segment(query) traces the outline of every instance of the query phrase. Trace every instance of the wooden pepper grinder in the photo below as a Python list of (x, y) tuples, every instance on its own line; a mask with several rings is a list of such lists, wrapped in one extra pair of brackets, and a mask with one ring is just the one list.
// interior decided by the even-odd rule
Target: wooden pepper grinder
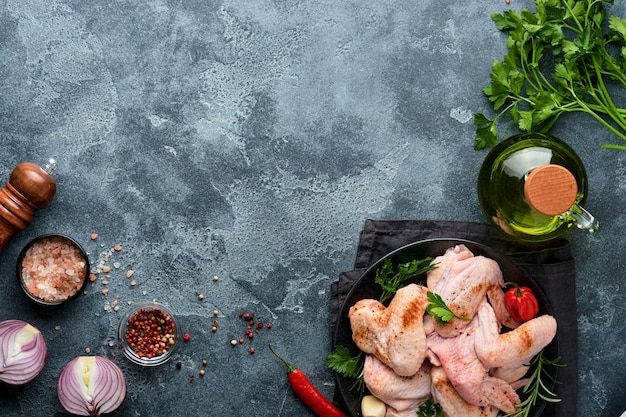
[(56, 162), (51, 158), (44, 168), (32, 162), (22, 162), (12, 172), (9, 180), (4, 188), (0, 189), (0, 254), (11, 238), (15, 233), (26, 228), (34, 218), (35, 211), (52, 200), (56, 192), (56, 182), (50, 174), (56, 166)]

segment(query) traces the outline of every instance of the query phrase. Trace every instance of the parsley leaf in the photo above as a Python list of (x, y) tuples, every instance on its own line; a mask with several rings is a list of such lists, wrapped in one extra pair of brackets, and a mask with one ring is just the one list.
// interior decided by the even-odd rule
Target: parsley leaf
[(365, 384), (363, 378), (364, 355), (361, 350), (356, 356), (352, 356), (348, 348), (344, 346), (337, 345), (324, 361), (325, 365), (334, 371), (347, 378), (357, 379), (350, 389), (357, 388), (361, 395), (365, 389)]
[[(613, 4), (613, 0), (535, 0), (535, 13), (524, 7), (520, 11), (510, 10), (490, 16), (497, 29), (508, 32), (507, 53), (502, 59), (493, 61), (490, 76), (490, 84), (482, 90), (491, 103), (496, 114), (493, 118), (477, 112), (474, 119), (476, 130), (474, 149), (478, 150), (497, 144), (497, 122), (506, 114), (522, 131), (547, 133), (562, 115), (575, 112), (588, 114), (620, 138), (626, 142), (626, 109), (616, 105), (607, 87), (609, 80), (613, 86), (626, 86), (626, 19), (613, 15), (608, 15), (604, 4)], [(626, 144), (602, 144), (603, 148), (626, 150)]]
[(436, 402), (431, 398), (430, 398), (418, 408), (417, 413), (417, 417), (442, 417), (443, 410), (440, 404)]
[(399, 264), (396, 271), (394, 270), (391, 259), (387, 258), (383, 263), (382, 267), (376, 271), (375, 279), (375, 283), (381, 285), (382, 291), (379, 301), (383, 303), (392, 298), (395, 294), (403, 285), (406, 281), (437, 267), (437, 264), (433, 264), (431, 257), (411, 261), (410, 262)]
[(427, 296), (429, 303), (427, 309), (427, 313), (432, 316), (439, 325), (443, 325), (448, 322), (453, 318), (457, 318), (463, 320), (471, 320), (471, 318), (460, 317), (451, 311), (447, 306), (441, 296), (433, 292), (428, 291)]

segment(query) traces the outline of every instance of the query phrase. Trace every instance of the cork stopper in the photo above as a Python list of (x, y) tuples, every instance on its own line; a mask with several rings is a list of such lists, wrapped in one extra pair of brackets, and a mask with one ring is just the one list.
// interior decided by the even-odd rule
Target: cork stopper
[(548, 216), (554, 216), (562, 214), (569, 210), (575, 202), (578, 191), (577, 181), (570, 171), (559, 165), (551, 164), (547, 164), (535, 168), (527, 177), (524, 187), (524, 192), (527, 203), (536, 211)]

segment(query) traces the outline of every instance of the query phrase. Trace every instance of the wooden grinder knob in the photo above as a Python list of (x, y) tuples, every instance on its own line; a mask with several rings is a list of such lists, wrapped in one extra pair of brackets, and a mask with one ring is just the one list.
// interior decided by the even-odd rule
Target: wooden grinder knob
[(569, 170), (562, 166), (553, 164), (547, 164), (535, 168), (528, 176), (524, 185), (524, 192), (527, 203), (536, 211), (548, 216), (554, 216), (562, 214), (569, 210), (575, 202), (578, 191), (578, 186), (575, 178)]
[(31, 162), (25, 162), (18, 165), (11, 174), (9, 180), (4, 188), (0, 189), (0, 252), (4, 249), (5, 245), (17, 231), (25, 229), (33, 219), (35, 210), (47, 204), (53, 199), (56, 192), (56, 183), (53, 177), (40, 166)]

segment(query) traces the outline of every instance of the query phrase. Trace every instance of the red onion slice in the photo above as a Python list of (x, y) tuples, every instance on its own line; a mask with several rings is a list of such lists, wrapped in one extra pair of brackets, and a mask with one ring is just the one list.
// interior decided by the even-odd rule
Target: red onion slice
[(0, 323), (0, 380), (7, 384), (15, 386), (21, 386), (33, 380), (43, 370), (47, 357), (47, 347), (42, 334), (38, 329), (26, 322), (19, 320), (7, 320)]
[(121, 369), (112, 361), (102, 356), (78, 356), (67, 363), (61, 371), (57, 383), (57, 392), (59, 400), (67, 411), (76, 415), (98, 417), (111, 412), (118, 408), (126, 398), (126, 383)]

